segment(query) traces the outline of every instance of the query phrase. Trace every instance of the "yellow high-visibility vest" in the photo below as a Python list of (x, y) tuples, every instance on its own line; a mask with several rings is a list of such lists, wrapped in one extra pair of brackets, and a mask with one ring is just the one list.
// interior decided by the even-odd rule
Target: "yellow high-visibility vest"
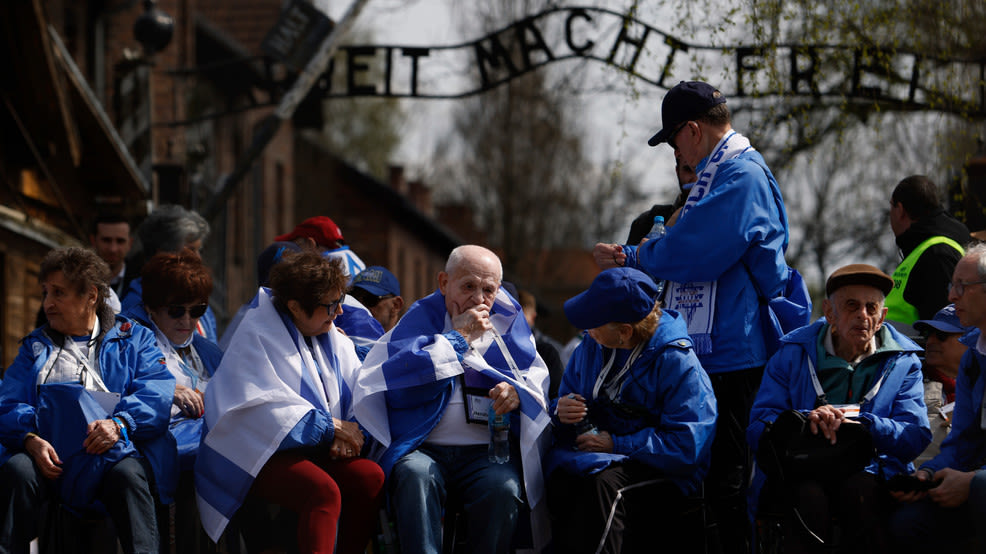
[(925, 240), (906, 257), (895, 270), (892, 277), (894, 282), (893, 288), (885, 300), (885, 305), (888, 309), (886, 320), (893, 321), (910, 325), (919, 319), (918, 309), (906, 301), (903, 295), (910, 273), (920, 256), (930, 247), (937, 244), (946, 244), (956, 249), (960, 254), (964, 255), (964, 248), (954, 240), (944, 236), (936, 236)]

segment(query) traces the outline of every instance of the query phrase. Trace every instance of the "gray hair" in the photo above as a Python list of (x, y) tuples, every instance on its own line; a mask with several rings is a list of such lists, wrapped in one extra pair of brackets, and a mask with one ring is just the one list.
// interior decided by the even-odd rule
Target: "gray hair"
[(39, 283), (44, 283), (52, 273), (61, 272), (66, 280), (73, 286), (76, 294), (85, 295), (91, 287), (95, 287), (97, 292), (96, 313), (100, 313), (104, 308), (109, 292), (107, 281), (110, 271), (105, 261), (89, 249), (76, 247), (54, 249), (48, 252), (42, 261), (39, 270)]
[(980, 242), (974, 242), (967, 245), (966, 249), (965, 256), (974, 258), (976, 262), (977, 274), (980, 280), (986, 279), (986, 243)]
[(503, 272), (502, 267), (502, 263), (496, 254), (487, 248), (477, 245), (461, 245), (452, 250), (447, 261), (445, 268), (445, 272), (449, 275), (453, 275), (463, 264), (476, 263), (478, 259), (487, 256), (495, 260), (497, 268), (497, 275), (498, 281), (502, 281)]
[(138, 227), (136, 232), (139, 239), (144, 253), (148, 258), (159, 252), (179, 253), (186, 244), (200, 240), (204, 241), (208, 235), (210, 230), (208, 222), (200, 215), (179, 205), (162, 205), (149, 215)]

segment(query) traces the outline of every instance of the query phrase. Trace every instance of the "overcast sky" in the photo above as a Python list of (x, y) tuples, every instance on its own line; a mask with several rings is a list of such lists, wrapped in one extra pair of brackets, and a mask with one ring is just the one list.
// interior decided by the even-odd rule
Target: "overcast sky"
[[(624, 88), (617, 85), (615, 92), (586, 91), (577, 101), (582, 103), (584, 142), (591, 158), (600, 163), (615, 158), (644, 177), (644, 187), (652, 196), (649, 202), (668, 201), (675, 188), (672, 151), (668, 147), (648, 148), (645, 141), (660, 128), (660, 101), (666, 91), (646, 84), (628, 85)], [(472, 15), (473, 0), (370, 0), (358, 19), (357, 28), (372, 29), (375, 44), (418, 46), (441, 46), (473, 41), (482, 37), (480, 32), (464, 28)], [(447, 120), (456, 100), (411, 99), (402, 101), (409, 116), (404, 140), (394, 161), (405, 165), (411, 179), (428, 170), (436, 139), (448, 129)], [(573, 60), (554, 63), (548, 66), (549, 71), (564, 71), (579, 68), (605, 77), (609, 82), (626, 80), (620, 72), (597, 62), (582, 62)], [(595, 2), (581, 2), (577, 5), (607, 6), (620, 12), (628, 0), (599, 0)], [(328, 11), (333, 18), (339, 19), (349, 5), (349, 0), (332, 0)], [(657, 27), (661, 27), (658, 15), (641, 7), (640, 19)]]

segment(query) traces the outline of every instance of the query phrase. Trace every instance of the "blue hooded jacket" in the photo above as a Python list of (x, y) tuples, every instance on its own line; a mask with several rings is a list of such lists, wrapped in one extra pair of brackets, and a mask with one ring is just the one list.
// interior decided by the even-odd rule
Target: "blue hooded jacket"
[(980, 427), (980, 415), (986, 387), (986, 376), (982, 373), (986, 365), (986, 356), (977, 351), (976, 346), (981, 334), (980, 329), (976, 329), (959, 340), (969, 348), (962, 358), (956, 384), (955, 408), (952, 417), (952, 429), (942, 445), (939, 455), (923, 464), (921, 469), (928, 469), (934, 472), (946, 468), (950, 468), (962, 471), (986, 470), (986, 431)]
[[(912, 460), (923, 451), (932, 438), (923, 397), (923, 378), (919, 357), (920, 347), (889, 325), (882, 326), (897, 345), (887, 349), (889, 343), (872, 355), (881, 357), (876, 379), (886, 375), (879, 390), (873, 398), (861, 405), (858, 419), (871, 433), (878, 456), (865, 468), (868, 473), (878, 474), (882, 470), (882, 477), (913, 471)], [(751, 412), (747, 435), (747, 441), (755, 453), (767, 422), (773, 422), (782, 411), (793, 409), (807, 413), (815, 407), (816, 394), (808, 368), (809, 356), (817, 368), (817, 343), (826, 321), (822, 318), (812, 324), (796, 330), (781, 339), (781, 347), (768, 363)], [(758, 468), (750, 491), (751, 511), (755, 510), (760, 489), (766, 480), (764, 474)]]
[[(112, 415), (124, 420), (130, 430), (129, 437), (142, 455), (148, 458), (157, 481), (159, 496), (163, 502), (169, 503), (175, 484), (165, 477), (170, 473), (168, 450), (173, 447), (167, 430), (176, 382), (167, 368), (152, 332), (117, 314), (114, 319), (100, 317), (100, 323), (106, 330), (99, 344), (98, 363), (102, 379), (109, 391), (120, 393), (121, 398)], [(28, 433), (37, 432), (36, 410), (39, 401), (37, 378), (50, 356), (59, 350), (50, 337), (47, 325), (35, 330), (23, 339), (17, 357), (7, 370), (0, 388), (0, 443), (5, 451), (0, 458), (0, 464), (5, 463), (11, 455), (24, 451), (23, 440)]]
[(602, 368), (615, 350), (601, 346), (588, 335), (576, 350), (567, 367), (559, 389), (559, 397), (573, 392), (587, 398), (592, 422), (612, 435), (614, 446), (612, 454), (574, 451), (571, 441), (561, 440), (560, 430), (570, 430), (572, 426), (561, 424), (556, 415), (557, 399), (551, 407), (558, 440), (546, 457), (546, 475), (557, 468), (574, 473), (592, 474), (613, 463), (633, 459), (658, 469), (674, 482), (686, 495), (695, 492), (708, 470), (717, 414), (716, 402), (709, 378), (696, 357), (682, 317), (674, 310), (664, 310), (656, 331), (631, 367), (619, 391), (616, 401), (635, 408), (632, 415), (618, 413), (608, 404), (593, 404), (593, 389)]
[[(784, 256), (789, 240), (788, 221), (778, 184), (758, 152), (750, 150), (720, 164), (707, 195), (699, 201), (670, 228), (660, 240), (646, 241), (640, 248), (623, 246), (627, 257), (626, 266), (642, 269), (656, 280), (668, 280), (681, 283), (717, 280), (716, 312), (711, 335), (712, 352), (698, 355), (702, 365), (710, 374), (760, 367), (767, 362), (757, 287), (767, 299), (781, 295), (787, 274), (787, 267)], [(709, 161), (706, 157), (696, 170), (700, 173)], [(750, 278), (756, 279), (756, 288)]]
[[(202, 418), (194, 419), (187, 419), (183, 414), (170, 418), (169, 432), (175, 439), (175, 456), (173, 467), (176, 473), (169, 478), (176, 481), (179, 477), (178, 472), (192, 469), (201, 439), (203, 424)], [(204, 368), (211, 377), (220, 364), (223, 352), (213, 341), (193, 331), (192, 338), (192, 343), (203, 364)], [(149, 329), (153, 332), (151, 320), (143, 304), (135, 304), (125, 315)], [(172, 462), (167, 465), (172, 468)]]

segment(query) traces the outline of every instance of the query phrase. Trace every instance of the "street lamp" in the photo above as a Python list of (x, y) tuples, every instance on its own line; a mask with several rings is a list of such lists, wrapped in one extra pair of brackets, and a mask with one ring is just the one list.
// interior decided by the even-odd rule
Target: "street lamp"
[(144, 49), (144, 56), (148, 58), (167, 47), (171, 40), (174, 28), (174, 21), (172, 17), (157, 8), (155, 0), (144, 0), (145, 12), (136, 19), (134, 26), (134, 36)]

